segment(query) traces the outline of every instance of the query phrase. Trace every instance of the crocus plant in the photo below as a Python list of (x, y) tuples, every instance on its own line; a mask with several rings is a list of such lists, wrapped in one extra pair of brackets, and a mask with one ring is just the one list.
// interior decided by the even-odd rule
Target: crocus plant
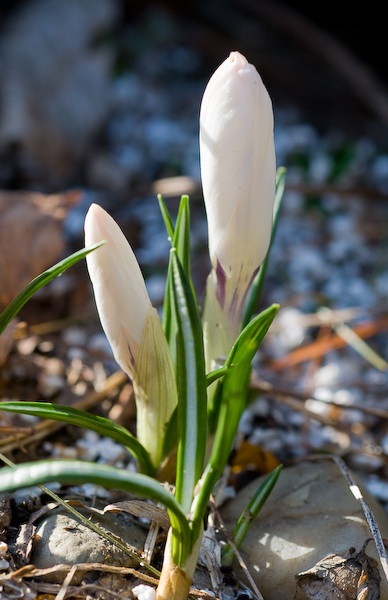
[(211, 367), (211, 361), (227, 355), (241, 328), (246, 298), (254, 278), (267, 253), (271, 237), (276, 178), (272, 104), (269, 96), (256, 69), (239, 52), (232, 52), (227, 60), (217, 69), (205, 89), (200, 112), (200, 149), (202, 186), (208, 222), (209, 248), (212, 270), (208, 278), (203, 318), (207, 368)]
[[(100, 320), (118, 364), (132, 381), (137, 409), (137, 436), (104, 418), (56, 404), (17, 402), (0, 402), (1, 410), (37, 415), (86, 427), (123, 443), (138, 461), (138, 473), (80, 461), (56, 460), (4, 468), (1, 475), (0, 492), (51, 481), (73, 483), (89, 481), (111, 488), (120, 488), (163, 504), (169, 513), (171, 524), (164, 555), (164, 561), (156, 596), (158, 600), (184, 600), (187, 596), (197, 562), (210, 495), (229, 458), (242, 412), (246, 408), (252, 361), (279, 307), (275, 304), (253, 317), (260, 292), (284, 183), (283, 170), (276, 174), (271, 100), (256, 69), (238, 52), (233, 52), (210, 79), (203, 97), (200, 120), (200, 149), (202, 184), (208, 221), (210, 258), (212, 267), (207, 283), (204, 310), (201, 316), (190, 274), (190, 225), (188, 196), (182, 197), (175, 224), (160, 196), (159, 203), (171, 245), (162, 323), (150, 301), (142, 274), (133, 252), (118, 225), (100, 206), (92, 204), (85, 219), (85, 248), (34, 280), (0, 316), (0, 332), (34, 292), (77, 260), (86, 256)], [(256, 515), (279, 476), (278, 468), (257, 492), (248, 509)], [(161, 464), (176, 455), (175, 492), (174, 496), (163, 486)], [(236, 540), (240, 545), (248, 526), (244, 519), (236, 528)], [(233, 559), (233, 550), (228, 546), (224, 557), (228, 565)]]

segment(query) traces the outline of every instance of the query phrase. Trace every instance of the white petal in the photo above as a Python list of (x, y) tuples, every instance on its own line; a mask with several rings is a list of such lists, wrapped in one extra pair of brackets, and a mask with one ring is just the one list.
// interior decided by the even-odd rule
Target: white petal
[(271, 100), (256, 69), (239, 52), (233, 52), (216, 71), (207, 85), (201, 106), (200, 131), (201, 176), (208, 221), (210, 258), (215, 269), (219, 261), (229, 278), (243, 266), (249, 271), (247, 278), (262, 263), (268, 248), (271, 234), (276, 171), (273, 131), (273, 116)]
[(116, 360), (126, 373), (133, 375), (134, 367), (146, 319), (152, 308), (141, 271), (135, 256), (122, 231), (109, 214), (96, 204), (91, 204), (85, 220), (85, 245), (89, 246), (103, 240), (108, 241), (103, 246), (92, 252), (87, 257), (87, 264), (94, 291), (98, 311), (102, 326), (110, 343)]

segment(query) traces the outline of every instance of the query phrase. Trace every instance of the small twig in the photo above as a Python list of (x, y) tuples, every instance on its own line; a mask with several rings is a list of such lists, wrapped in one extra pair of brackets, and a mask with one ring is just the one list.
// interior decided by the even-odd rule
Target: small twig
[[(333, 309), (325, 324), (332, 326), (336, 325), (339, 322), (350, 322), (361, 317), (364, 313), (364, 309), (357, 307), (342, 309)], [(322, 318), (315, 312), (311, 313), (300, 313), (297, 317), (297, 324), (304, 328), (317, 327), (322, 326)], [(284, 324), (280, 321), (275, 320), (272, 324), (268, 335), (284, 330)], [(291, 303), (291, 307), (295, 304)], [(380, 314), (383, 311), (379, 311)]]
[(77, 570), (77, 565), (73, 565), (66, 576), (64, 580), (60, 590), (56, 596), (55, 600), (64, 600), (69, 587), (72, 580)]
[(259, 600), (264, 600), (264, 599), (257, 587), (240, 553), (236, 546), (232, 535), (225, 526), (224, 522), (220, 514), (212, 496), (210, 496), (210, 502), (212, 510), (216, 516), (220, 526), (223, 532), (234, 552), (236, 557), (248, 580), (251, 586), (254, 593)]
[[(111, 596), (120, 600), (122, 595), (107, 588), (102, 587), (101, 585), (91, 584), (84, 584), (81, 586), (72, 586), (68, 588), (66, 597), (71, 598), (82, 598), (91, 599), (89, 592), (97, 592), (99, 597)], [(51, 595), (55, 594), (59, 587), (60, 590), (60, 584), (51, 584), (42, 582), (34, 585), (34, 589), (39, 592), (46, 595)]]
[(149, 584), (157, 586), (159, 580), (141, 572), (134, 568), (126, 567), (120, 567), (112, 565), (108, 565), (99, 563), (80, 563), (75, 565), (61, 564), (43, 569), (34, 568), (34, 566), (30, 565), (28, 570), (24, 569), (22, 574), (22, 568), (12, 574), (13, 578), (24, 577), (40, 577), (61, 571), (68, 572), (73, 568), (77, 571), (98, 571), (115, 574), (128, 575), (132, 575), (140, 579)]
[[(161, 524), (159, 520), (155, 518), (151, 518), (151, 522), (150, 526), (144, 545), (144, 549), (143, 554), (146, 562), (149, 564), (151, 563), (157, 539), (159, 531)], [(159, 509), (165, 511), (164, 507), (161, 503), (157, 503), (153, 508)], [(168, 490), (169, 485), (165, 483), (164, 486)]]
[[(270, 368), (276, 371), (299, 364), (308, 360), (321, 356), (330, 352), (336, 350), (346, 347), (348, 344), (344, 339), (337, 334), (333, 334), (330, 339), (311, 343), (296, 349), (285, 356), (274, 360), (269, 363)], [(388, 328), (388, 317), (385, 315), (379, 319), (359, 324), (354, 326), (353, 331), (359, 338), (363, 339), (375, 336), (375, 335)]]
[(305, 407), (304, 404), (297, 400), (291, 396), (284, 394), (276, 394), (272, 394), (273, 399), (286, 405), (293, 409), (298, 411), (304, 414), (308, 418), (317, 421), (323, 425), (335, 427), (338, 429), (338, 424), (331, 419), (325, 416), (318, 413), (312, 411)]
[[(151, 563), (160, 526), (158, 521), (151, 521), (150, 525), (144, 545), (143, 553), (145, 562), (149, 564)], [(159, 503), (158, 506), (162, 506)]]
[(212, 590), (217, 596), (219, 595), (220, 579), (221, 553), (220, 548), (215, 536), (214, 521), (215, 513), (211, 512), (208, 517), (206, 530), (204, 532), (201, 547), (201, 555), (205, 562), (210, 578)]
[[(294, 390), (286, 390), (275, 387), (269, 382), (257, 378), (252, 379), (251, 386), (252, 389), (264, 392), (269, 396), (276, 399), (284, 397), (288, 397), (297, 399), (301, 402), (311, 400), (329, 405), (337, 408), (346, 410), (348, 409), (353, 410), (355, 409), (368, 415), (386, 419), (388, 419), (388, 410), (381, 409), (374, 407), (369, 407), (355, 403), (351, 404), (343, 404), (330, 400), (324, 400), (305, 393)], [(301, 410), (301, 407), (296, 406), (297, 410)]]
[[(34, 426), (35, 433), (30, 435), (16, 434), (5, 438), (1, 443), (0, 450), (4, 455), (20, 447), (20, 441), (25, 446), (31, 443), (39, 441), (66, 426), (66, 423), (49, 420), (42, 420)], [(117, 371), (105, 380), (104, 386), (101, 390), (92, 392), (72, 405), (75, 408), (82, 410), (88, 410), (106, 397), (106, 394), (116, 387), (123, 385), (128, 379), (126, 375), (121, 371)]]
[(33, 434), (35, 432), (35, 428), (34, 427), (10, 426), (0, 426), (0, 435), (6, 434), (10, 434), (21, 433), (27, 435)]
[[(44, 485), (37, 485), (44, 493), (48, 495), (61, 505), (83, 523), (87, 527), (102, 537), (103, 537), (138, 562), (154, 575), (160, 578), (160, 573), (157, 569), (143, 561), (143, 560), (134, 550), (129, 548), (126, 544), (122, 543), (109, 533), (101, 529), (92, 521), (91, 521), (83, 515), (72, 506)], [(10, 466), (16, 466), (10, 460), (0, 453), (0, 459)]]
[[(127, 575), (131, 575), (141, 580), (150, 585), (157, 586), (159, 582), (156, 578), (152, 577), (133, 568), (125, 567), (120, 567), (98, 563), (80, 563), (76, 565), (61, 564), (42, 569), (35, 568), (32, 564), (12, 573), (10, 578), (20, 579), (23, 577), (41, 577), (61, 571), (68, 572), (73, 568), (77, 571), (99, 571), (107, 573), (118, 574), (125, 576)], [(210, 598), (213, 600), (218, 600), (213, 596), (205, 592), (205, 591), (194, 588), (190, 588), (190, 596)]]
[(26, 333), (30, 335), (44, 335), (50, 333), (61, 331), (68, 327), (73, 325), (84, 324), (91, 321), (97, 321), (98, 319), (96, 312), (94, 311), (88, 313), (81, 316), (69, 317), (65, 318), (37, 324), (26, 327)]
[(388, 367), (388, 363), (379, 355), (347, 324), (343, 321), (339, 321), (336, 325), (332, 321), (332, 310), (326, 307), (322, 307), (317, 311), (317, 315), (321, 320), (323, 325), (327, 326), (328, 322), (332, 322), (332, 328), (342, 339), (372, 365), (379, 370), (386, 371)]
[(200, 600), (204, 599), (215, 600), (221, 600), (221, 599), (216, 597), (211, 594), (210, 594), (204, 590), (199, 590), (194, 588), (190, 588), (190, 596), (196, 597), (200, 597)]

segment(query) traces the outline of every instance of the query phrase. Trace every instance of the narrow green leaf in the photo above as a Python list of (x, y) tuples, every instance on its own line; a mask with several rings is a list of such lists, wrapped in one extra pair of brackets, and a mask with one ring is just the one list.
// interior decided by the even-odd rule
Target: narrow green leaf
[(222, 378), (223, 377), (233, 369), (234, 365), (226, 366), (225, 365), (221, 367), (212, 371), (206, 375), (206, 385), (207, 387), (216, 381)]
[(118, 489), (127, 491), (148, 499), (161, 503), (168, 510), (175, 539), (182, 555), (176, 564), (180, 564), (189, 553), (191, 548), (191, 531), (181, 506), (162, 484), (148, 476), (104, 465), (81, 461), (67, 460), (46, 461), (27, 463), (13, 467), (6, 467), (1, 469), (0, 488), (0, 493), (13, 491), (24, 488), (51, 482), (57, 482), (70, 485), (80, 485), (87, 482), (102, 486), (108, 489)]
[[(252, 320), (248, 324), (239, 335), (230, 352), (224, 365), (224, 367), (228, 367), (239, 362), (247, 357), (251, 361), (254, 357), (276, 315), (279, 309), (279, 304), (272, 304), (271, 306), (263, 311)], [(228, 377), (229, 378), (233, 377), (233, 369)]]
[(205, 513), (209, 497), (215, 484), (221, 475), (229, 457), (242, 413), (246, 406), (251, 372), (251, 362), (267, 332), (280, 306), (274, 304), (252, 320), (242, 332), (233, 346), (225, 364), (227, 366), (234, 364), (234, 368), (225, 376), (222, 384), (220, 404), (217, 415), (212, 415), (216, 420), (217, 426), (211, 455), (202, 478), (199, 491), (193, 503), (194, 517), (194, 532), (199, 527)]
[[(241, 515), (234, 531), (234, 544), (237, 549), (240, 547), (252, 523), (259, 513), (275, 485), (282, 469), (282, 465), (280, 465), (270, 474), (260, 486)], [(228, 542), (222, 554), (222, 562), (223, 566), (228, 566), (232, 565), (235, 555), (234, 551)]]
[(178, 405), (177, 409), (178, 433), (178, 446), (176, 488), (176, 497), (185, 512), (189, 512), (193, 497), (194, 488), (202, 474), (205, 454), (207, 406), (205, 364), (203, 342), (203, 335), (199, 311), (186, 274), (174, 248), (171, 252), (172, 266), (172, 275), (171, 301), (173, 308), (173, 317), (176, 321), (177, 369)]
[(182, 265), (187, 278), (190, 282), (190, 222), (189, 199), (188, 195), (183, 195), (181, 199), (174, 232), (173, 242), (172, 246), (176, 248), (179, 260)]
[[(166, 282), (166, 286), (164, 298), (163, 311), (162, 324), (167, 340), (170, 346), (171, 330), (171, 315), (170, 294), (169, 290), (171, 277), (170, 270), (170, 264), (169, 264)], [(175, 229), (171, 216), (164, 202), (161, 194), (157, 194), (160, 209), (171, 244), (173, 246), (173, 241)], [(173, 360), (173, 364), (176, 364), (174, 353), (172, 353)]]
[(270, 251), (274, 241), (277, 228), (281, 204), (285, 187), (286, 168), (280, 167), (277, 171), (277, 176), (273, 218), (273, 226), (269, 248), (266, 257), (253, 281), (247, 297), (243, 320), (243, 328), (247, 325), (259, 303), (269, 261)]
[(61, 261), (38, 276), (29, 283), (11, 302), (0, 315), (0, 335), (9, 323), (32, 296), (34, 294), (41, 288), (56, 277), (60, 275), (71, 266), (83, 258), (92, 251), (96, 249), (105, 243), (105, 241), (101, 241), (101, 242), (90, 247), (80, 250)]
[[(273, 304), (272, 306), (263, 311), (247, 324), (235, 342), (222, 368), (229, 369), (238, 363), (247, 360), (251, 362), (267, 332), (270, 325), (279, 309), (279, 305)], [(225, 380), (218, 384), (218, 386), (213, 395), (211, 403), (208, 408), (208, 425), (210, 433), (214, 433), (217, 423), (218, 416), (223, 394), (222, 388)]]
[[(123, 552), (134, 559), (137, 562), (141, 562), (140, 556), (126, 545), (121, 543), (118, 538), (115, 537), (107, 531), (103, 530), (97, 525), (78, 511), (68, 502), (44, 485), (40, 484), (38, 486), (42, 491), (45, 494), (49, 496), (64, 509), (69, 512), (78, 520), (84, 524), (85, 526), (104, 538), (109, 542), (117, 547)], [(153, 575), (160, 578), (160, 572), (154, 567), (152, 565), (144, 564), (144, 567)], [(16, 467), (16, 465), (0, 452), (0, 459), (6, 464), (11, 467)]]
[(24, 414), (63, 422), (88, 429), (110, 438), (125, 446), (135, 457), (138, 461), (141, 472), (151, 476), (155, 472), (149, 454), (142, 445), (126, 428), (116, 424), (106, 418), (90, 414), (84, 411), (70, 407), (62, 405), (43, 402), (25, 402), (10, 401), (6, 402), (0, 402), (0, 410), (13, 413)]
[(159, 205), (163, 219), (164, 221), (168, 236), (172, 239), (173, 239), (174, 235), (174, 227), (172, 219), (170, 214), (164, 202), (161, 194), (158, 194), (157, 198), (158, 198)]
[[(167, 425), (165, 434), (164, 438), (163, 451), (163, 457), (167, 457), (177, 444), (177, 429), (178, 425), (177, 414), (177, 408), (176, 406), (173, 412)], [(228, 367), (224, 366), (211, 372), (206, 375), (206, 387), (207, 387), (217, 380), (223, 377), (235, 367), (232, 365)]]
[(162, 319), (162, 326), (166, 336), (167, 341), (169, 345), (170, 350), (174, 367), (176, 366), (176, 352), (175, 343), (172, 343), (175, 333), (173, 329), (172, 316), (171, 299), (171, 295), (170, 291), (171, 287), (171, 281), (172, 275), (171, 268), (171, 257), (170, 257), (167, 274), (164, 298), (163, 306)]
[[(180, 261), (184, 269), (186, 276), (190, 283), (194, 295), (194, 289), (192, 285), (190, 271), (190, 224), (189, 197), (184, 194), (181, 199), (177, 217), (176, 224), (171, 237), (171, 247), (176, 249)], [(174, 365), (176, 366), (176, 349), (175, 345), (176, 333), (175, 326), (172, 320), (171, 291), (172, 280), (171, 261), (171, 255), (170, 259), (167, 276), (163, 308), (163, 318), (162, 325), (168, 341)]]

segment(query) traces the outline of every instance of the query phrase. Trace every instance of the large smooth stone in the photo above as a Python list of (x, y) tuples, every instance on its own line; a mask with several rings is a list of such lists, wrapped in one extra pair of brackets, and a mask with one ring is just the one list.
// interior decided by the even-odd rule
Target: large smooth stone
[[(252, 524), (240, 550), (250, 572), (265, 600), (304, 600), (308, 597), (296, 583), (296, 576), (311, 569), (320, 561), (329, 555), (349, 556), (349, 549), (354, 549), (353, 555), (361, 551), (366, 540), (372, 536), (361, 507), (350, 491), (346, 482), (337, 465), (330, 460), (324, 460), (283, 469), (275, 487), (258, 517)], [(233, 532), (237, 520), (264, 479), (260, 477), (238, 493), (235, 499), (226, 504), (221, 511), (226, 527)], [(365, 499), (374, 513), (383, 538), (388, 537), (388, 516), (374, 498), (359, 484)], [(380, 575), (380, 599), (388, 599), (388, 586), (380, 564), (373, 539), (366, 547), (366, 554), (376, 560)], [(236, 574), (244, 579), (236, 560), (234, 565)], [(342, 598), (345, 596), (328, 594), (318, 598)]]
[[(35, 534), (31, 562), (38, 568), (48, 568), (60, 564), (100, 563), (132, 568), (138, 564), (134, 559), (102, 537), (84, 525), (69, 513), (58, 511), (44, 519), (38, 526)], [(138, 550), (142, 550), (146, 536), (146, 532), (124, 515), (119, 515), (108, 513), (104, 515), (92, 516), (93, 522), (105, 530), (120, 538)], [(61, 583), (66, 575), (63, 571), (46, 576), (47, 581)], [(78, 570), (73, 579), (73, 583), (80, 583), (83, 573)]]

